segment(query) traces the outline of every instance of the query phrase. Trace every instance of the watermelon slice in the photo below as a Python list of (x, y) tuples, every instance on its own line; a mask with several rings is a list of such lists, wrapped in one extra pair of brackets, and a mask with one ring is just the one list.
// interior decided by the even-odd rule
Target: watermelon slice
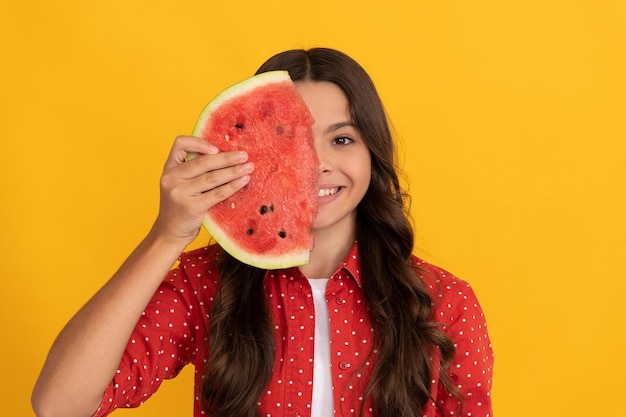
[(214, 98), (203, 110), (193, 131), (193, 135), (204, 138), (222, 151), (245, 150), (256, 167), (248, 184), (232, 196), (209, 209), (204, 218), (203, 225), (220, 246), (238, 260), (258, 268), (269, 269), (287, 268), (308, 263), (313, 245), (312, 224), (317, 212), (318, 172), (319, 162), (314, 146), (311, 130), (313, 118), (286, 71), (271, 71), (254, 76), (230, 87)]

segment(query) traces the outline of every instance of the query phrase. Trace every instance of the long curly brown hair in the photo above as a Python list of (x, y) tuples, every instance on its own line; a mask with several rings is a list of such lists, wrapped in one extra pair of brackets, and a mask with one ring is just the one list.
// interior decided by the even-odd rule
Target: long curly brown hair
[[(370, 77), (360, 65), (342, 52), (324, 47), (305, 50), (291, 50), (273, 56), (260, 67), (257, 73), (275, 70), (287, 70), (293, 80), (329, 81), (340, 87), (348, 98), (352, 120), (370, 150), (372, 176), (369, 188), (357, 209), (356, 236), (361, 256), (362, 286), (370, 317), (377, 334), (375, 344), (379, 354), (361, 406), (370, 398), (377, 417), (416, 417), (430, 400), (432, 358), (433, 350), (439, 350), (442, 363), (438, 378), (441, 384), (459, 400), (459, 410), (462, 405), (462, 398), (447, 376), (447, 367), (455, 353), (453, 343), (432, 319), (432, 299), (420, 276), (421, 271), (412, 266), (410, 259), (413, 248), (414, 235), (407, 211), (408, 198), (401, 189), (397, 172), (395, 147), (385, 110)], [(212, 417), (259, 417), (258, 402), (273, 372), (275, 342), (271, 319), (263, 289), (265, 271), (242, 264), (225, 253), (220, 264), (220, 288), (210, 314), (208, 359), (201, 394), (203, 405)]]

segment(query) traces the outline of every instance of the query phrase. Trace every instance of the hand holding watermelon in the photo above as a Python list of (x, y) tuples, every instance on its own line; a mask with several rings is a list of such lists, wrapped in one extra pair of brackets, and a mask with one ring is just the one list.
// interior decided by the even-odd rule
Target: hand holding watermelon
[[(240, 151), (222, 152), (205, 140), (196, 137), (180, 136), (175, 141), (165, 164), (160, 183), (161, 194), (159, 214), (151, 232), (169, 241), (178, 242), (186, 246), (198, 235), (204, 215), (211, 207), (229, 197), (248, 183), (250, 174), (254, 168), (253, 164), (247, 161), (247, 153)], [(198, 154), (196, 158), (186, 161), (188, 153)]]

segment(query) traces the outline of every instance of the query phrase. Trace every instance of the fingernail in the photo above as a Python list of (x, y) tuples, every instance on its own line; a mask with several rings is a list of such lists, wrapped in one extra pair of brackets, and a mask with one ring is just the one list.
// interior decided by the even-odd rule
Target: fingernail
[(248, 156), (246, 152), (244, 151), (239, 151), (238, 153), (237, 151), (236, 159), (239, 161), (243, 161), (247, 160)]

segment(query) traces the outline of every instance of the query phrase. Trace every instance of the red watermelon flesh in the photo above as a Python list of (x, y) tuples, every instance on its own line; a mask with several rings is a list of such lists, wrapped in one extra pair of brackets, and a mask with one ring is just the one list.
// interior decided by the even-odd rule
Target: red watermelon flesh
[(256, 167), (247, 186), (227, 199), (210, 208), (205, 216), (203, 224), (218, 244), (238, 260), (262, 269), (274, 269), (291, 267), (308, 263), (313, 245), (312, 226), (317, 211), (318, 173), (319, 162), (314, 147), (311, 129), (314, 120), (286, 71), (275, 71), (256, 75), (225, 90), (212, 100), (202, 112), (193, 132), (194, 136), (203, 137), (222, 151), (245, 150)]

